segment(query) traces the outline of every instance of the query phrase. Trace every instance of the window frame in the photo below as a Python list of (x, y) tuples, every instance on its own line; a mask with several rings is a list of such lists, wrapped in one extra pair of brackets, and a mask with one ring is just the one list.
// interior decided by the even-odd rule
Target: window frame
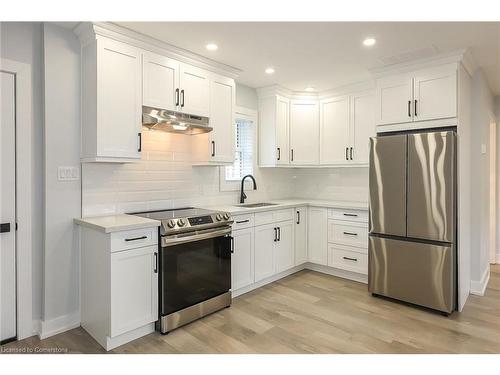
[[(258, 135), (258, 112), (255, 110), (246, 107), (236, 106), (235, 111), (233, 126), (235, 126), (237, 119), (240, 119), (252, 122), (253, 124), (253, 145), (252, 154), (253, 164), (252, 168), (255, 174), (257, 167), (257, 153), (258, 149), (257, 145)], [(219, 166), (219, 185), (220, 191), (239, 191), (241, 187), (241, 181), (237, 180), (227, 181), (225, 178), (226, 171), (225, 170), (226, 166)], [(246, 181), (245, 183), (250, 185), (250, 181)]]

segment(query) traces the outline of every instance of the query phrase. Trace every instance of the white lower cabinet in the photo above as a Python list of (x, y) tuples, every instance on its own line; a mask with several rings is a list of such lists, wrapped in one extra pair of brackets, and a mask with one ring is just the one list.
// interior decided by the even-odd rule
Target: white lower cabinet
[(322, 265), (327, 265), (328, 257), (327, 245), (328, 241), (327, 222), (327, 209), (319, 207), (309, 207), (308, 212), (308, 256), (309, 262)]
[(353, 247), (344, 246), (336, 244), (328, 244), (328, 266), (362, 274), (367, 274), (368, 264), (368, 258), (367, 249), (364, 249)]
[(277, 224), (278, 235), (278, 239), (275, 243), (274, 251), (275, 257), (275, 273), (279, 273), (287, 270), (293, 267), (295, 259), (294, 252), (294, 224), (291, 220), (287, 222), (282, 222)]
[(295, 222), (295, 266), (308, 262), (308, 254), (307, 231), (307, 207), (298, 207), (295, 211), (296, 215)]
[(231, 267), (232, 273), (232, 290), (236, 290), (250, 285), (254, 282), (254, 254), (255, 244), (254, 227), (241, 229), (231, 232), (234, 239), (234, 252), (232, 255)]
[(256, 227), (255, 228), (255, 282), (262, 280), (274, 274), (274, 247), (276, 236), (276, 225), (273, 223)]

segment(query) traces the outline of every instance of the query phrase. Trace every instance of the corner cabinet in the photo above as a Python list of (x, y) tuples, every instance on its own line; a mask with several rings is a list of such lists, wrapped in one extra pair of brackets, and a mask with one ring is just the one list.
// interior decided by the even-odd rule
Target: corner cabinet
[(123, 162), (141, 160), (142, 100), (141, 51), (135, 47), (110, 39), (98, 36), (87, 44), (82, 47), (82, 142), (81, 157), (83, 162), (101, 161), (110, 162)]

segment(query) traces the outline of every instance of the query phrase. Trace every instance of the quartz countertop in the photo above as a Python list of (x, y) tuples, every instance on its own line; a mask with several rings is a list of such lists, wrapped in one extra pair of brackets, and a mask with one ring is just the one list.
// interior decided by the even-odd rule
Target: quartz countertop
[(118, 215), (101, 216), (81, 218), (75, 218), (74, 221), (76, 224), (92, 228), (107, 233), (129, 230), (147, 228), (156, 227), (160, 226), (161, 222), (157, 220), (149, 219), (134, 215), (122, 214), (116, 214)]

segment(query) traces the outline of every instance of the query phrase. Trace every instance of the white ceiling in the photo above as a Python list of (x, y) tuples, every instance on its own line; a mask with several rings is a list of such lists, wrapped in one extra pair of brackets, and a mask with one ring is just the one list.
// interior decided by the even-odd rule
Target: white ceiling
[[(367, 80), (370, 76), (368, 69), (383, 66), (384, 62), (409, 55), (427, 57), (431, 54), (448, 52), (463, 48), (470, 48), (475, 63), (483, 69), (493, 93), (500, 96), (500, 23), (456, 22), (396, 22), (285, 22), (229, 22), (119, 22), (117, 24), (168, 43), (243, 70), (237, 81), (251, 87), (260, 87), (277, 84), (293, 90), (301, 90), (310, 85), (319, 91)], [(375, 46), (369, 48), (362, 46), (362, 40), (369, 35), (378, 40)], [(206, 51), (205, 44), (209, 42), (214, 42), (220, 47), (216, 52)], [(275, 67), (275, 75), (264, 74), (264, 69), (270, 66)]]

